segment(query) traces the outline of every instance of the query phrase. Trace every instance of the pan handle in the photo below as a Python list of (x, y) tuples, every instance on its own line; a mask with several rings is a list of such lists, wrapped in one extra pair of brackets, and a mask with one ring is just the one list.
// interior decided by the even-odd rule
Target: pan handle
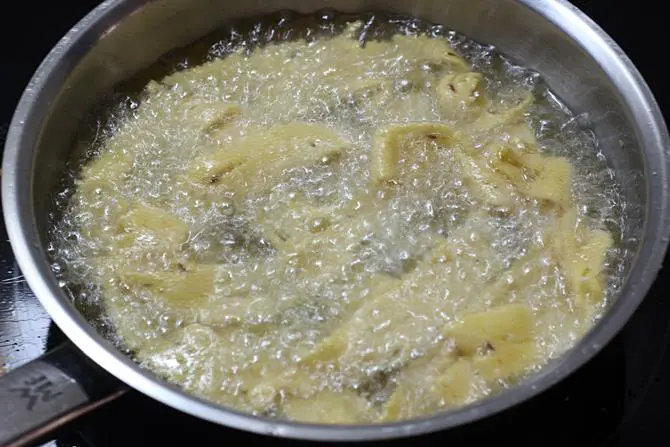
[(119, 397), (129, 389), (92, 362), (71, 343), (67, 342), (36, 359), (20, 367), (0, 376), (0, 447), (16, 447), (27, 446), (68, 422), (101, 406)]

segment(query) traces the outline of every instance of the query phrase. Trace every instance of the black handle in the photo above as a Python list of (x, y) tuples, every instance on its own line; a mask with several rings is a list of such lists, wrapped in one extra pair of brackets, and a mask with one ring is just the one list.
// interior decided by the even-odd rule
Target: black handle
[(26, 446), (64, 424), (113, 400), (125, 393), (128, 388), (92, 362), (71, 343), (67, 342), (36, 359), (0, 377), (0, 447), (15, 447)]

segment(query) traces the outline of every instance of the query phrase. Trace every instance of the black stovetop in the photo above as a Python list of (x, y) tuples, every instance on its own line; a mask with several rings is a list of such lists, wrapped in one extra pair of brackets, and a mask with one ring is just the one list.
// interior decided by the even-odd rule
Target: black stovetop
[[(620, 335), (591, 362), (559, 385), (530, 401), (504, 413), (462, 428), (411, 440), (419, 445), (463, 445), (475, 441), (509, 441), (518, 445), (665, 446), (670, 444), (670, 356), (663, 355), (670, 339), (670, 302), (664, 293), (670, 284), (670, 273), (662, 271), (649, 296)], [(104, 446), (191, 445), (220, 445), (227, 442), (257, 442), (281, 446), (305, 444), (262, 437), (223, 428), (186, 416), (136, 393), (130, 393), (114, 403), (66, 427), (42, 444), (53, 446), (99, 447)], [(0, 144), (20, 94), (39, 62), (62, 35), (78, 20), (99, 2), (93, 0), (70, 0), (66, 2), (11, 2), (12, 7), (0, 13), (0, 39), (3, 53), (0, 71)], [(63, 337), (27, 287), (16, 265), (4, 228), (0, 225), (0, 369), (11, 369), (36, 357)], [(656, 62), (666, 57), (660, 43), (654, 44), (654, 31), (664, 29), (663, 15), (655, 13), (649, 0), (634, 3), (629, 0), (574, 0), (576, 4), (600, 24), (623, 47), (646, 78), (665, 112), (670, 113), (670, 91), (665, 84), (667, 71)], [(14, 23), (23, 24), (21, 35), (16, 33)], [(407, 445), (410, 441), (404, 440), (383, 445)]]

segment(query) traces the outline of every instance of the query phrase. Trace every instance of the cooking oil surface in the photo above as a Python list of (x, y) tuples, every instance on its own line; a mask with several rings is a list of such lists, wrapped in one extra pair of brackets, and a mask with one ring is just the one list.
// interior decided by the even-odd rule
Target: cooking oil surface
[(145, 87), (122, 98), (80, 144), (82, 149), (57, 200), (50, 247), (54, 268), (78, 305), (103, 309), (98, 323), (141, 364), (188, 391), (239, 410), (302, 421), (357, 424), (409, 418), (467, 404), (505, 388), (569, 349), (600, 315), (619, 288), (625, 255), (619, 247), (622, 205), (616, 180), (594, 138), (543, 83), (539, 75), (516, 65), (489, 47), (438, 26), (387, 15), (346, 16), (330, 12), (309, 17), (284, 14), (242, 23), (166, 58), (161, 64), (176, 69), (164, 77), (159, 64), (125, 88)]

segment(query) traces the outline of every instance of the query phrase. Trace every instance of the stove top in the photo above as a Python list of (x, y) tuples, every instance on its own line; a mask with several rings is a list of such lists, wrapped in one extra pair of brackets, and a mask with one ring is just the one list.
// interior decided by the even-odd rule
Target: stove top
[[(670, 445), (670, 355), (664, 355), (670, 339), (670, 302), (663, 293), (670, 285), (670, 272), (663, 270), (646, 300), (619, 336), (588, 364), (563, 382), (536, 398), (501, 414), (461, 428), (415, 439), (377, 443), (389, 446), (415, 442), (421, 445), (457, 445), (480, 440), (511, 440), (517, 445), (559, 445), (626, 446), (638, 444), (652, 446)], [(256, 442), (279, 446), (293, 446), (307, 443), (268, 438), (216, 426), (177, 412), (137, 393), (131, 392), (109, 405), (73, 423), (38, 444), (43, 446), (80, 447), (167, 445), (196, 444), (205, 446), (218, 445), (225, 441), (240, 442)], [(31, 2), (13, 2), (12, 12), (1, 14), (0, 21), (30, 23), (23, 35), (17, 35), (11, 26), (0, 26), (4, 52), (0, 81), (0, 148), (15, 105), (30, 76), (47, 52), (70, 27), (99, 2), (92, 0), (71, 0), (67, 2), (42, 2), (37, 13)], [(4, 227), (0, 225), (0, 370), (12, 369), (40, 355), (47, 349), (58, 344), (63, 337), (31, 292), (16, 265)], [(597, 21), (625, 50), (646, 78), (664, 110), (670, 111), (670, 92), (666, 86), (665, 71), (656, 66), (658, 49), (650, 50), (653, 30), (661, 29), (661, 17), (655, 18), (653, 10), (641, 4), (634, 8), (624, 0), (574, 0), (575, 4)]]

